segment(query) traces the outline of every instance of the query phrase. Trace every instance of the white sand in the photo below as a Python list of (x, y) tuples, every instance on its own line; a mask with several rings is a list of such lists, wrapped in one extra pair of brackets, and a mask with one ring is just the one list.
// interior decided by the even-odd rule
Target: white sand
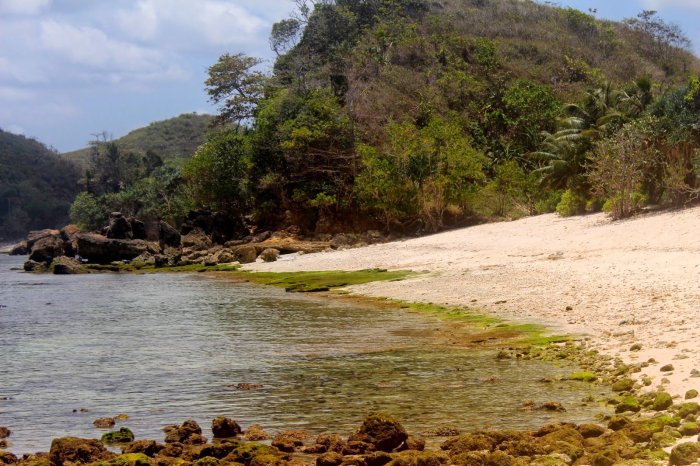
[[(688, 388), (700, 389), (700, 378), (689, 377), (692, 369), (700, 369), (700, 237), (700, 207), (681, 211), (647, 215), (614, 223), (601, 214), (572, 218), (544, 215), (511, 222), (482, 225), (421, 238), (360, 248), (298, 256), (272, 263), (250, 264), (247, 269), (258, 271), (350, 270), (368, 268), (407, 269), (430, 272), (417, 278), (398, 282), (382, 282), (353, 287), (352, 291), (367, 295), (441, 304), (470, 306), (514, 321), (545, 323), (555, 331), (590, 336), (591, 344), (602, 352), (630, 361), (644, 361), (652, 357), (659, 361), (642, 372), (654, 378), (653, 389), (666, 377), (670, 381), (664, 386), (670, 393), (683, 395)], [(676, 368), (671, 374), (661, 373), (659, 368), (669, 362)], [(629, 352), (632, 343), (642, 343), (642, 351)]]

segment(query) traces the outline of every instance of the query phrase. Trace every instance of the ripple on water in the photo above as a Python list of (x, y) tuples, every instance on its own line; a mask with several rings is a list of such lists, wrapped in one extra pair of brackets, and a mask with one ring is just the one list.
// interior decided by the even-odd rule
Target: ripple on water
[[(537, 361), (495, 361), (494, 353), (437, 346), (428, 334), (440, 323), (435, 319), (411, 312), (349, 305), (320, 298), (288, 294), (276, 289), (229, 282), (215, 278), (184, 274), (59, 276), (31, 275), (8, 270), (22, 260), (0, 255), (0, 351), (4, 356), (0, 372), (0, 424), (12, 428), (13, 453), (47, 450), (53, 437), (65, 435), (96, 437), (102, 433), (91, 425), (95, 418), (127, 413), (130, 417), (126, 423), (139, 438), (162, 439), (161, 426), (193, 418), (206, 427), (216, 415), (232, 416), (245, 426), (258, 422), (268, 429), (300, 428), (349, 434), (370, 410), (388, 410), (400, 418), (411, 432), (422, 432), (446, 423), (462, 428), (528, 428), (549, 420), (589, 421), (592, 408), (581, 406), (581, 399), (589, 394), (591, 386), (537, 382), (541, 377), (568, 374), (574, 369), (552, 367)], [(527, 399), (539, 401), (559, 400), (569, 409), (566, 413), (526, 412), (519, 407)], [(262, 384), (262, 389), (238, 390), (236, 384)]]

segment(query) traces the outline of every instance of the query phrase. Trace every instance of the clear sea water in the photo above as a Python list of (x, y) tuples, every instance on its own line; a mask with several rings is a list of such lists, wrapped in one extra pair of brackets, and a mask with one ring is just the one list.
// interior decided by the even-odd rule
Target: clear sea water
[[(205, 274), (104, 274), (73, 276), (34, 275), (18, 271), (24, 259), (0, 255), (0, 425), (12, 429), (10, 450), (16, 454), (48, 450), (52, 438), (66, 435), (97, 438), (104, 432), (92, 426), (93, 419), (125, 413), (129, 419), (116, 425), (131, 427), (137, 438), (163, 440), (162, 426), (194, 418), (207, 431), (212, 418), (222, 415), (234, 418), (244, 427), (257, 422), (270, 432), (291, 428), (348, 435), (374, 410), (388, 411), (398, 417), (412, 434), (448, 425), (465, 430), (483, 428), (533, 428), (550, 421), (588, 421), (604, 408), (582, 404), (582, 399), (600, 390), (582, 383), (562, 382), (542, 384), (540, 378), (569, 374), (576, 368), (554, 367), (538, 361), (496, 361), (495, 353), (441, 346), (429, 333), (444, 322), (410, 311), (357, 306), (321, 297), (287, 293), (279, 289), (239, 283)], [(568, 410), (564, 413), (522, 410), (525, 400), (560, 401)], [(262, 384), (262, 389), (246, 391), (234, 388), (239, 383)]]

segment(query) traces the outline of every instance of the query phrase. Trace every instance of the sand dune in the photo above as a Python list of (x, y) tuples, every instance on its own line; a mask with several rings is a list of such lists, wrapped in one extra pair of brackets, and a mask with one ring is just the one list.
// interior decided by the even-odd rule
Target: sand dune
[[(694, 368), (700, 371), (700, 354), (697, 349), (700, 339), (700, 207), (687, 210), (645, 215), (627, 221), (612, 222), (602, 214), (570, 218), (544, 215), (511, 222), (488, 224), (415, 239), (353, 249), (292, 257), (273, 263), (257, 263), (246, 267), (252, 270), (283, 271), (382, 268), (424, 271), (428, 273), (407, 281), (379, 283), (353, 287), (353, 291), (368, 295), (442, 304), (470, 306), (511, 320), (544, 323), (555, 330), (590, 336), (592, 344), (601, 351), (631, 361), (645, 361), (653, 356), (658, 362), (643, 372), (655, 379), (654, 388), (668, 377), (667, 390), (680, 395), (688, 388), (700, 388), (700, 375), (692, 377)], [(661, 373), (658, 368), (670, 362), (675, 368), (672, 374)], [(642, 351), (629, 352), (633, 343), (642, 343)]]

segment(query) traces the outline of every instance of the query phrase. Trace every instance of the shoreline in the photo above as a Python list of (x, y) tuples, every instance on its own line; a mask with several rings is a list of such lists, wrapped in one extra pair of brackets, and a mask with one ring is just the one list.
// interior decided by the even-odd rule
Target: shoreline
[[(345, 250), (283, 257), (278, 262), (245, 264), (242, 269), (251, 272), (287, 272), (379, 268), (393, 270), (412, 270), (423, 274), (400, 281), (375, 282), (347, 287), (350, 294), (451, 307), (477, 308), (481, 312), (509, 321), (542, 324), (556, 332), (587, 336), (589, 348), (631, 364), (639, 364), (652, 358), (657, 361), (639, 374), (653, 380), (647, 391), (661, 387), (674, 395), (683, 395), (687, 390), (700, 388), (700, 358), (695, 349), (700, 337), (700, 326), (693, 326), (700, 296), (700, 206), (684, 210), (649, 214), (620, 222), (611, 222), (602, 214), (568, 218), (546, 215), (508, 222), (481, 225), (420, 238)], [(659, 367), (672, 363), (674, 371), (660, 372)]]

